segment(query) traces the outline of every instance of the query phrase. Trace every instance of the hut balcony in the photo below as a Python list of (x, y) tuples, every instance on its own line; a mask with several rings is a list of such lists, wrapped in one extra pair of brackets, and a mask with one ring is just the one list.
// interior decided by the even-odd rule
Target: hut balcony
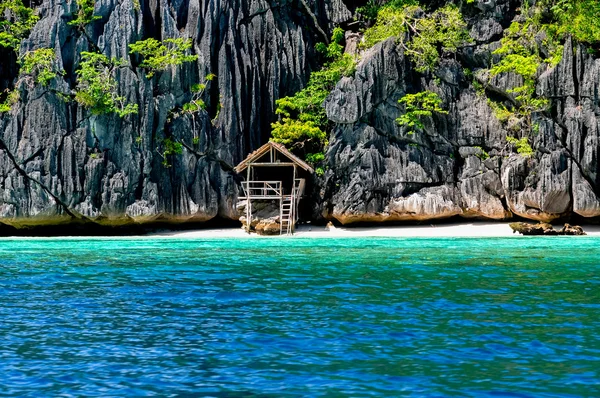
[(279, 199), (291, 197), (291, 198), (298, 199), (302, 197), (304, 193), (305, 183), (305, 179), (299, 178), (294, 180), (294, 185), (292, 190), (287, 187), (284, 188), (284, 181), (242, 181), (243, 196), (238, 199), (243, 200), (257, 200), (262, 199), (266, 200), (275, 199)]

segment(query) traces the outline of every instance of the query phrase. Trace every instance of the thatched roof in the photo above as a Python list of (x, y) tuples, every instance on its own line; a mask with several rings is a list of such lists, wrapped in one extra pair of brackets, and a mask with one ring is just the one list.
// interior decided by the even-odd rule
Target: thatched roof
[(288, 158), (294, 163), (298, 166), (312, 174), (314, 171), (308, 164), (293, 154), (286, 148), (281, 144), (270, 141), (253, 152), (249, 154), (245, 160), (244, 160), (234, 168), (235, 172), (239, 173), (246, 169), (250, 164), (255, 162), (260, 159), (263, 155), (267, 154), (271, 148), (276, 150)]

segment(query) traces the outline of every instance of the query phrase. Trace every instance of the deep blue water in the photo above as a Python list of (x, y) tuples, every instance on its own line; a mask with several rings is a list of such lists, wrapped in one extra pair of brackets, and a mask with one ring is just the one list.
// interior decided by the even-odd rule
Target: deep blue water
[(0, 396), (142, 396), (288, 397), (303, 396), (458, 396), (513, 397), (600, 396), (600, 238), (432, 239), (367, 239), (328, 240), (292, 239), (196, 240), (0, 240)]

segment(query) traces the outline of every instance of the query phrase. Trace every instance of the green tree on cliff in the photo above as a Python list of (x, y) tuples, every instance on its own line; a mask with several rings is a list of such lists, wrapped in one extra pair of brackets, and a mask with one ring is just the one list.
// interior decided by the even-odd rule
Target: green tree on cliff
[(84, 107), (90, 110), (93, 115), (97, 115), (111, 113), (115, 113), (121, 117), (138, 112), (138, 104), (126, 104), (126, 98), (118, 94), (118, 83), (115, 76), (117, 68), (127, 65), (124, 60), (110, 59), (103, 54), (88, 52), (82, 52), (82, 56), (79, 69), (76, 71), (78, 79), (75, 100)]
[(40, 18), (34, 10), (28, 7), (24, 6), (21, 0), (3, 0), (0, 4), (0, 46), (13, 49), (17, 53), (19, 50), (21, 41), (28, 36), (31, 30)]
[(467, 25), (457, 7), (451, 4), (431, 12), (427, 13), (413, 2), (401, 1), (403, 2), (393, 2), (381, 8), (378, 13), (376, 23), (364, 32), (363, 47), (368, 48), (390, 37), (396, 37), (398, 43), (403, 49), (406, 55), (414, 62), (416, 71), (424, 73), (433, 70), (437, 65), (442, 55), (455, 53), (461, 47), (473, 43), (467, 30)]
[(352, 56), (343, 52), (344, 31), (337, 27), (333, 33), (331, 42), (328, 46), (320, 42), (316, 47), (328, 60), (321, 70), (312, 72), (307, 87), (292, 96), (282, 98), (276, 101), (277, 108), (276, 113), (280, 117), (278, 121), (272, 124), (272, 140), (283, 144), (300, 154), (308, 161), (314, 164), (324, 159), (323, 152), (328, 142), (327, 138), (330, 125), (323, 107), (323, 103), (331, 91), (342, 77), (352, 75), (355, 70), (355, 61)]

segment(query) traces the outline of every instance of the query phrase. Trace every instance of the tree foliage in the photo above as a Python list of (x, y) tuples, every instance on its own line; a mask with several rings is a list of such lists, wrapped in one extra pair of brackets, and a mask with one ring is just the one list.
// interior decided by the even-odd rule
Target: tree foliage
[(0, 3), (0, 46), (12, 49), (18, 53), (21, 41), (29, 35), (29, 33), (39, 19), (39, 17), (34, 10), (28, 7), (24, 6), (22, 0), (2, 0)]
[(467, 30), (467, 25), (457, 7), (451, 4), (429, 13), (424, 12), (418, 5), (406, 5), (414, 2), (405, 1), (389, 4), (379, 10), (375, 25), (364, 32), (363, 47), (369, 47), (390, 37), (397, 37), (400, 44), (409, 58), (414, 62), (416, 71), (423, 73), (434, 69), (443, 55), (453, 53), (459, 48), (472, 42)]
[(516, 137), (507, 136), (506, 139), (509, 146), (513, 146), (517, 151), (517, 153), (525, 158), (529, 158), (533, 156), (534, 152), (531, 146), (527, 137), (523, 137), (519, 139), (515, 138)]
[(187, 103), (183, 105), (182, 110), (183, 113), (193, 114), (206, 109), (206, 105), (202, 98), (205, 91), (207, 87), (208, 82), (212, 81), (216, 76), (215, 74), (208, 74), (205, 79), (203, 83), (196, 84), (192, 85), (190, 90), (192, 94), (192, 99)]
[(556, 35), (562, 37), (567, 34), (572, 35), (577, 41), (592, 44), (596, 44), (600, 42), (600, 15), (600, 2), (597, 0), (541, 0), (538, 5), (539, 11), (546, 14), (550, 12), (552, 16), (552, 20), (548, 25), (548, 30), (550, 34)]
[(171, 167), (170, 157), (174, 155), (179, 155), (183, 153), (183, 145), (175, 140), (169, 137), (164, 139), (162, 143), (162, 149), (163, 147), (162, 156), (163, 160), (162, 165), (167, 168)]
[(407, 94), (399, 100), (399, 103), (405, 105), (406, 110), (405, 114), (401, 115), (396, 121), (402, 126), (407, 126), (410, 132), (413, 132), (415, 128), (420, 129), (424, 128), (423, 119), (427, 117), (431, 117), (433, 113), (448, 114), (441, 106), (442, 102), (441, 98), (435, 93), (430, 91), (424, 91), (414, 94)]
[[(490, 73), (491, 77), (506, 73), (513, 73), (520, 76), (523, 81), (522, 85), (509, 90), (507, 94), (512, 94), (515, 102), (510, 105), (510, 109), (503, 105), (496, 106), (496, 114), (503, 116), (498, 120), (506, 122), (512, 120), (523, 120), (526, 132), (530, 132), (533, 126), (532, 117), (533, 113), (545, 111), (550, 105), (549, 99), (536, 96), (536, 77), (539, 67), (545, 62), (540, 53), (535, 38), (539, 33), (540, 27), (532, 17), (524, 22), (513, 22), (506, 31), (500, 47), (492, 53), (502, 56), (501, 60), (491, 68)], [(507, 117), (507, 111), (513, 114)], [(520, 125), (513, 122), (513, 126)]]
[(86, 25), (90, 24), (92, 22), (101, 18), (100, 16), (94, 15), (95, 4), (95, 0), (76, 0), (76, 2), (78, 9), (75, 20), (69, 22), (69, 25), (76, 26), (80, 28), (80, 29), (84, 29)]
[(146, 78), (152, 78), (156, 72), (166, 70), (168, 67), (180, 65), (187, 62), (193, 62), (197, 60), (198, 55), (188, 55), (187, 52), (192, 46), (192, 40), (180, 38), (172, 39), (166, 39), (161, 42), (152, 38), (130, 44), (130, 54), (140, 54), (143, 58), (143, 62), (139, 65), (147, 70)]
[(41, 48), (33, 51), (26, 52), (19, 60), (20, 67), (19, 76), (14, 89), (5, 91), (3, 96), (5, 100), (0, 103), (0, 113), (9, 112), (14, 104), (18, 102), (20, 98), (19, 86), (24, 83), (27, 88), (32, 88), (37, 84), (45, 87), (59, 74), (65, 73), (56, 66), (55, 53), (53, 49), (45, 48)]
[(342, 29), (335, 28), (330, 45), (318, 44), (316, 48), (325, 56), (328, 61), (321, 70), (313, 72), (306, 87), (292, 96), (282, 98), (276, 101), (277, 108), (276, 113), (281, 118), (276, 122), (272, 124), (272, 140), (283, 144), (297, 152), (304, 154), (305, 159), (310, 162), (321, 161), (324, 157), (322, 153), (327, 143), (327, 138), (330, 125), (323, 107), (323, 103), (330, 92), (342, 77), (352, 75), (355, 70), (355, 60), (351, 55), (343, 53), (343, 45), (344, 33)]
[(56, 65), (56, 59), (55, 50), (50, 48), (41, 48), (27, 52), (20, 58), (19, 62), (21, 67), (20, 72), (21, 79), (24, 79), (31, 88), (35, 84), (39, 84), (45, 87), (59, 74), (64, 74), (64, 71), (59, 69)]
[(109, 59), (103, 54), (88, 52), (82, 52), (82, 57), (79, 69), (76, 72), (78, 79), (77, 88), (75, 96), (76, 101), (86, 108), (90, 110), (93, 115), (115, 113), (122, 117), (131, 114), (137, 113), (138, 109), (137, 104), (127, 104), (125, 97), (118, 95), (115, 74), (116, 68), (125, 65), (125, 60)]
[(7, 90), (3, 93), (4, 95), (4, 101), (0, 102), (0, 113), (2, 113), (9, 112), (12, 108), (12, 106), (16, 104), (19, 100), (20, 98), (19, 91), (15, 89), (11, 90)]

